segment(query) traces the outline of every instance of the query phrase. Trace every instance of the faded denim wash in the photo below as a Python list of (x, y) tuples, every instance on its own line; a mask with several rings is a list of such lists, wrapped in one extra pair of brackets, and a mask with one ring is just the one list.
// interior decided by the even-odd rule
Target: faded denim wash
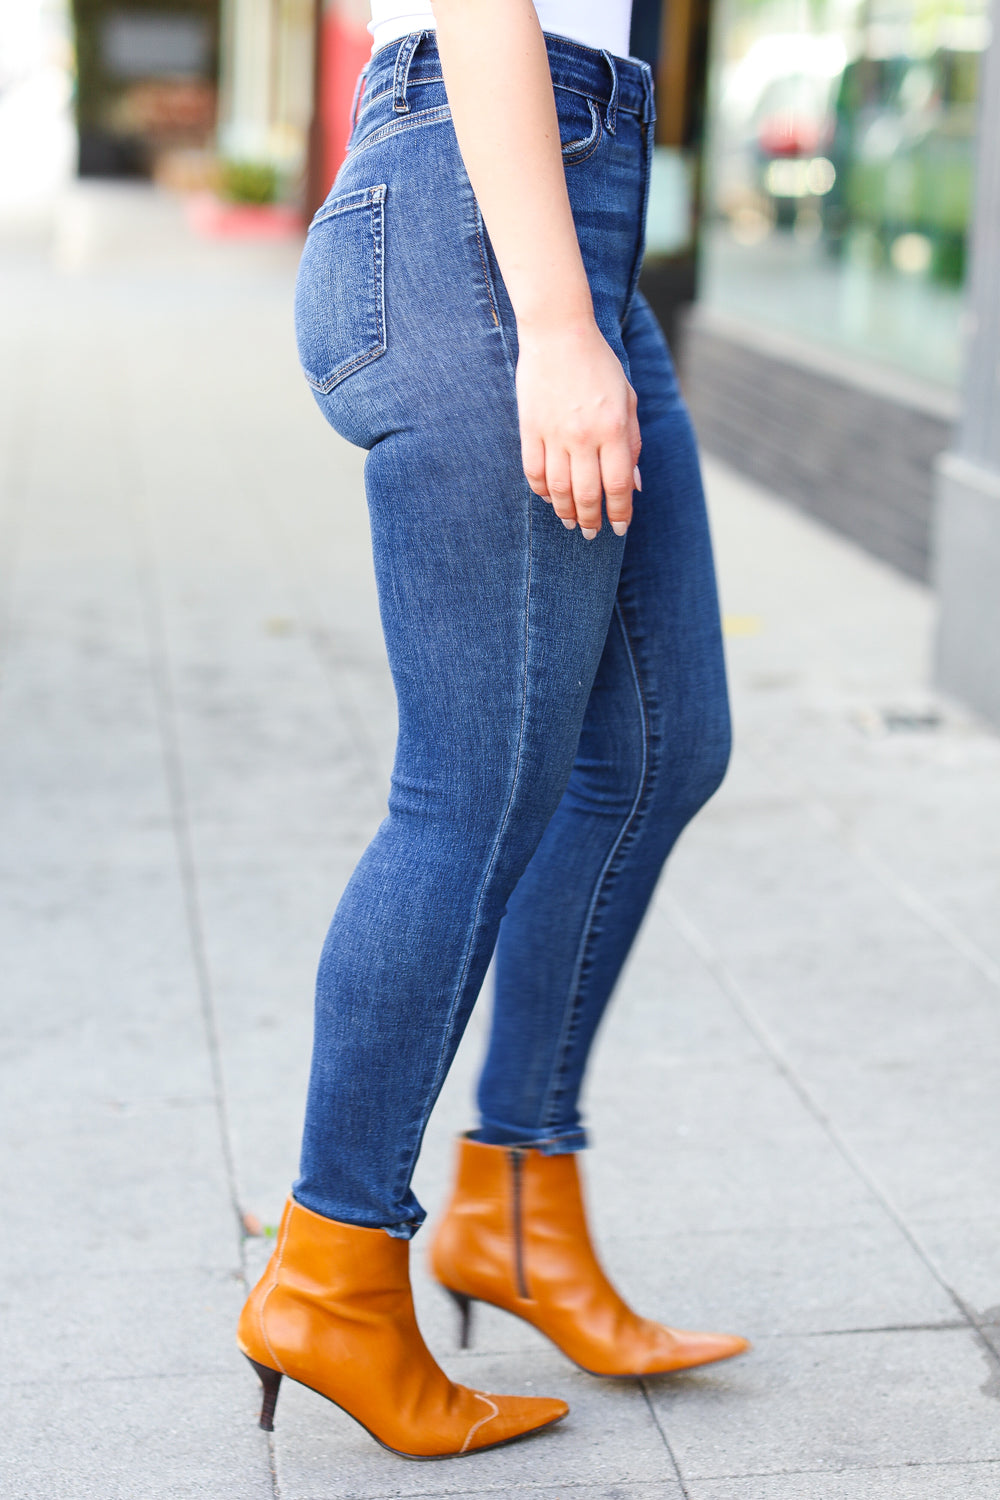
[(565, 1152), (586, 1144), (578, 1097), (593, 1037), (669, 851), (687, 822), (720, 784), (729, 757), (730, 729), (716, 586), (695, 442), (662, 335), (637, 289), (654, 118), (649, 68), (557, 38), (547, 38), (571, 201), (598, 322), (638, 391), (643, 489), (625, 540), (607, 526), (589, 543), (530, 491), (521, 468), (515, 381), (516, 324), (456, 142), (432, 32), (382, 48), (364, 72), (349, 154), (309, 233), (298, 280), (295, 315), (301, 363), (327, 421), (368, 452), (365, 474), (382, 621), (398, 701), (399, 735), (387, 816), (354, 872), (334, 916), (318, 970), (313, 1063), (296, 1199), (324, 1216), (409, 1237), (424, 1217), (409, 1184), (428, 1118), (496, 949), (493, 1031), (479, 1089), (480, 1139)]

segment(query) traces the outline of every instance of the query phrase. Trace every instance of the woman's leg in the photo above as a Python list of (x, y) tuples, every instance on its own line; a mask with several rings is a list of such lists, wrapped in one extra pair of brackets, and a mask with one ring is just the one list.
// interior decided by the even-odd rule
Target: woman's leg
[(643, 488), (629, 532), (610, 630), (588, 704), (572, 775), (560, 805), (509, 901), (499, 934), (492, 1036), (479, 1090), (482, 1127), (476, 1138), (494, 1144), (536, 1143), (543, 1151), (561, 1152), (585, 1145), (578, 1102), (586, 1062), (600, 1020), (670, 850), (684, 826), (719, 786), (727, 766), (730, 732), (722, 643), (710, 540), (694, 439), (662, 335), (645, 301), (636, 297), (624, 333), (633, 384), (638, 394)]
[(387, 817), (351, 878), (332, 922), (318, 972), (314, 1050), (297, 1201), (330, 1218), (410, 1236), (423, 1216), (408, 1186), (426, 1122), (482, 983), (505, 904), (563, 794), (615, 600), (623, 544), (606, 529), (594, 544), (565, 529), (550, 508), (529, 491), (521, 469), (514, 387), (500, 338), (478, 329), (463, 349), (450, 329), (448, 359), (433, 367), (433, 405), (372, 447), (366, 472), (382, 617), (399, 706), (399, 739)]

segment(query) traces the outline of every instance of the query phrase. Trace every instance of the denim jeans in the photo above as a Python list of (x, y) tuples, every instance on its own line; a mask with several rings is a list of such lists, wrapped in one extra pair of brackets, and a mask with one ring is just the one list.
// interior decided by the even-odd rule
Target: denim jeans
[(427, 1120), (496, 950), (493, 1031), (479, 1089), (480, 1139), (565, 1152), (585, 1145), (578, 1098), (594, 1035), (672, 844), (724, 777), (731, 736), (713, 562), (695, 443), (664, 340), (637, 287), (654, 116), (648, 67), (547, 37), (570, 198), (599, 326), (637, 389), (643, 489), (625, 540), (604, 525), (595, 541), (569, 530), (528, 487), (521, 466), (515, 384), (517, 328), (452, 128), (433, 33), (416, 33), (377, 52), (366, 69), (348, 156), (306, 239), (295, 300), (300, 359), (324, 415), (339, 433), (368, 450), (365, 474), (382, 623), (398, 701), (399, 733), (387, 816), (358, 864), (335, 913), (319, 966), (313, 1056), (297, 1199), (320, 1215), (409, 1237), (424, 1217), (409, 1185)]

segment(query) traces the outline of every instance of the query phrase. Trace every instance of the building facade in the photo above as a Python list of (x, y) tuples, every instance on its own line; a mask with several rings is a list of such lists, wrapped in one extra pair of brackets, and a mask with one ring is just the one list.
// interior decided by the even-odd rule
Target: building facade
[(708, 81), (697, 301), (687, 323), (684, 357), (689, 396), (705, 443), (731, 462), (850, 535), (912, 577), (930, 578), (936, 458), (950, 441), (962, 379), (982, 60), (990, 32), (985, 0), (714, 0)]

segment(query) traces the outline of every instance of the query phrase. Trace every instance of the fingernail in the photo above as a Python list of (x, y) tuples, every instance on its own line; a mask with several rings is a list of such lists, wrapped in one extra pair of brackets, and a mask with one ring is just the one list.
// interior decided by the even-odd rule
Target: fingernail
[(614, 534), (619, 537), (624, 537), (628, 529), (628, 523), (622, 522), (612, 522), (611, 524)]
[(567, 530), (572, 530), (576, 528), (576, 521), (572, 519), (560, 518)]
[(638, 466), (635, 466), (633, 472), (634, 488), (641, 493), (642, 489), (641, 476)]
[(593, 540), (597, 534), (597, 530), (581, 527), (581, 533), (586, 540)]

